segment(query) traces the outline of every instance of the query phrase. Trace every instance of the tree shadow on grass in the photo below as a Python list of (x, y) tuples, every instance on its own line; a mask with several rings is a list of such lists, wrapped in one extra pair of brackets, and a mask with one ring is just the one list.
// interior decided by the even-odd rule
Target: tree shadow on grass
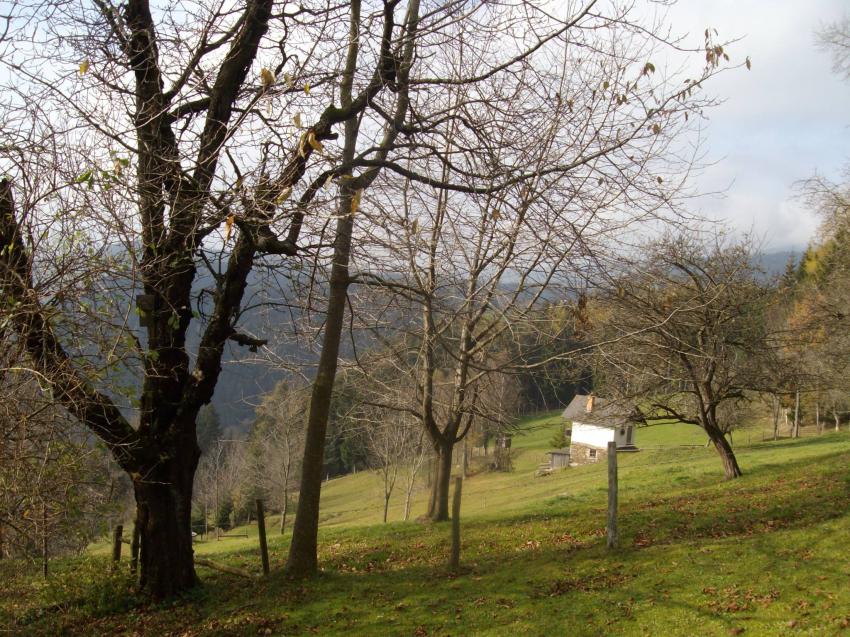
[[(801, 528), (843, 516), (850, 491), (844, 451), (772, 465), (761, 464), (737, 481), (681, 486), (672, 495), (632, 497), (623, 503), (620, 519), (622, 550), (612, 554), (604, 551), (605, 496), (561, 500), (551, 510), (464, 521), (462, 561), (466, 569), (459, 578), (447, 572), (449, 524), (403, 524), (322, 532), (322, 564), (330, 570), (312, 581), (293, 582), (279, 569), (268, 578), (253, 581), (203, 570), (204, 583), (199, 592), (175, 605), (143, 606), (131, 613), (98, 618), (75, 617), (64, 624), (32, 624), (30, 634), (54, 634), (57, 627), (67, 634), (110, 634), (136, 630), (141, 635), (168, 634), (191, 628), (198, 635), (314, 634), (401, 635), (445, 633), (468, 635), (470, 627), (493, 634), (517, 622), (531, 625), (534, 633), (563, 630), (568, 617), (584, 623), (592, 635), (607, 631), (610, 625), (581, 617), (604, 611), (606, 603), (620, 604), (616, 621), (627, 621), (642, 600), (699, 617), (711, 617), (714, 601), (709, 592), (694, 599), (658, 595), (651, 585), (660, 546), (691, 551), (708, 544), (756, 541), (764, 569), (786, 567), (791, 556), (776, 555), (775, 531)], [(254, 560), (253, 552), (222, 554), (224, 561)], [(280, 567), (286, 540), (278, 539), (270, 544)], [(790, 443), (799, 446), (826, 446), (825, 437)], [(757, 602), (768, 594), (756, 586), (753, 593)], [(733, 611), (728, 619), (730, 630), (739, 619)], [(740, 591), (722, 592), (734, 602)], [(577, 610), (563, 611), (566, 601)], [(600, 566), (610, 570), (600, 575)]]

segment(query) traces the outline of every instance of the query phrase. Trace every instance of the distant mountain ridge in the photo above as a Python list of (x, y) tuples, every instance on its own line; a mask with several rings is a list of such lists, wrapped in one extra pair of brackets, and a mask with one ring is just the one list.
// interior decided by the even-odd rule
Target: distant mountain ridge
[[(251, 428), (255, 408), (261, 400), (263, 395), (271, 390), (276, 383), (286, 378), (289, 373), (278, 367), (264, 362), (244, 348), (228, 342), (222, 362), (222, 371), (212, 401), (224, 427), (243, 432)], [(272, 312), (270, 321), (268, 313), (254, 310), (240, 316), (238, 328), (259, 338), (268, 338), (276, 356), (284, 363), (308, 366), (314, 361), (317, 355), (306, 345), (275, 337), (273, 332), (291, 333), (293, 316), (287, 311)], [(780, 277), (785, 271), (789, 260), (799, 261), (803, 252), (787, 250), (762, 253), (755, 256), (755, 265), (764, 271), (768, 278)], [(205, 320), (195, 319), (190, 326), (187, 345), (191, 356), (196, 351), (206, 324)], [(259, 275), (251, 275), (244, 299), (260, 298), (264, 283)], [(195, 285), (196, 295), (202, 290), (215, 287), (209, 273), (199, 272)], [(132, 328), (144, 343), (144, 331), (135, 324)]]
[[(238, 347), (230, 345), (223, 361), (223, 370), (212, 403), (221, 417), (223, 425), (243, 430), (249, 427), (253, 419), (254, 407), (265, 393), (286, 376), (285, 371), (255, 362), (244, 362), (245, 353)], [(756, 256), (756, 265), (763, 270), (768, 278), (780, 277), (785, 271), (789, 260), (793, 259), (796, 265), (803, 252), (789, 250), (761, 253)], [(240, 323), (241, 328), (265, 339), (268, 326), (263, 326), (258, 317), (248, 314)], [(313, 355), (305, 348), (293, 346), (275, 353), (281, 356), (288, 356), (307, 363)], [(196, 346), (204, 326), (203, 322), (196, 322), (194, 327), (195, 333), (191, 345)], [(250, 282), (245, 297), (258, 292), (261, 283), (255, 279)], [(290, 329), (281, 312), (282, 320), (275, 325), (278, 330)]]
[(756, 265), (765, 271), (768, 276), (781, 276), (785, 271), (789, 262), (793, 259), (795, 267), (799, 262), (802, 255), (803, 251), (786, 250), (784, 251), (778, 251), (756, 254)]

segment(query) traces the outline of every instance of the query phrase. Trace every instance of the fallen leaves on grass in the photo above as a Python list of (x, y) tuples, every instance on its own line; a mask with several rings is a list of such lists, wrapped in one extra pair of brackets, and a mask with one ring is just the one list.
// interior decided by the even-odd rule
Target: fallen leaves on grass
[(645, 534), (638, 532), (633, 539), (633, 543), (635, 547), (643, 548), (651, 546), (653, 543), (652, 538)]
[(571, 547), (575, 547), (582, 546), (584, 543), (573, 535), (569, 533), (563, 533), (562, 535), (555, 537), (553, 541), (557, 545), (561, 545), (565, 544)]
[(630, 580), (631, 576), (618, 572), (599, 572), (584, 576), (571, 577), (555, 580), (542, 590), (538, 592), (539, 596), (556, 597), (573, 591), (592, 592), (590, 591), (608, 590), (618, 588)]
[(779, 592), (774, 590), (761, 594), (747, 588), (741, 588), (737, 586), (731, 586), (719, 590), (714, 587), (706, 587), (702, 589), (703, 594), (713, 597), (705, 605), (715, 613), (730, 613), (750, 611), (756, 606), (765, 608), (772, 604), (779, 596)]

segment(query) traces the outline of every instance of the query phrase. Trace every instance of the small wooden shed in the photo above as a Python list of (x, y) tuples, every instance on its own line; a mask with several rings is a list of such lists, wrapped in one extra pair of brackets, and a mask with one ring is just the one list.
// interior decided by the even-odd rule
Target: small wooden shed
[(550, 457), (549, 467), (553, 469), (568, 467), (570, 463), (570, 449), (565, 447), (557, 450), (546, 452)]

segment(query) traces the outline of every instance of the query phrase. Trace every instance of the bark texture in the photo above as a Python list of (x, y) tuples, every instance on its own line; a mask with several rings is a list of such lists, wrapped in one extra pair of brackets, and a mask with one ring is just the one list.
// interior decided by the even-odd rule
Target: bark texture
[(720, 456), (723, 466), (725, 476), (727, 480), (734, 479), (744, 475), (739, 466), (733, 450), (729, 442), (723, 433), (715, 428), (707, 428), (706, 430), (712, 443)]

